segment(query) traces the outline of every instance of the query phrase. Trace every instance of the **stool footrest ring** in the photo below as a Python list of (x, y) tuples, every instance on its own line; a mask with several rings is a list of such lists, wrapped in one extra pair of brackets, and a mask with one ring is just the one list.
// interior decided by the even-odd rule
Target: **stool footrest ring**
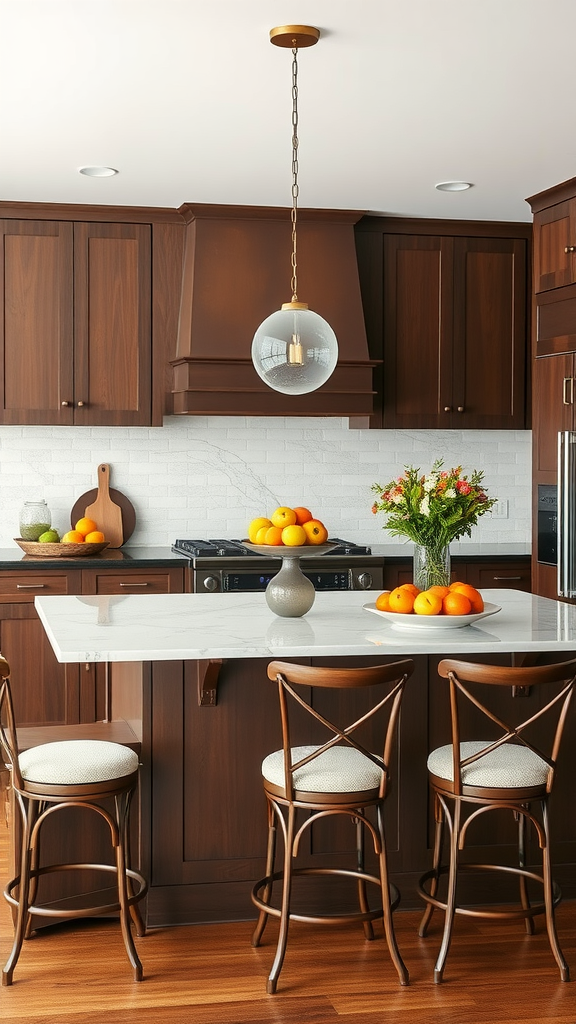
[[(340, 914), (318, 915), (306, 915), (290, 912), (289, 916), (290, 920), (308, 923), (347, 923), (351, 921), (369, 921), (382, 918), (383, 912), (381, 907), (367, 912), (356, 911)], [(321, 868), (297, 868), (292, 871), (292, 877), (318, 875), (341, 876), (369, 882), (381, 888), (381, 878), (366, 873), (351, 869)], [(281, 909), (263, 900), (260, 894), (263, 889), (275, 882), (282, 882), (284, 875), (283, 871), (278, 871), (259, 880), (253, 887), (251, 894), (252, 903), (260, 910), (276, 918), (281, 918)], [(400, 903), (400, 895), (395, 885), (390, 883), (391, 910), (394, 911)]]
[[(478, 909), (459, 906), (455, 906), (455, 913), (466, 916), (484, 918), (511, 918), (524, 919), (532, 917), (546, 912), (545, 903), (533, 903), (529, 908), (513, 907), (507, 910), (496, 910)], [(502, 872), (523, 877), (543, 885), (544, 881), (541, 875), (521, 868), (506, 865), (480, 864), (459, 864), (458, 872), (485, 871)], [(449, 866), (442, 866), (437, 873), (433, 868), (420, 877), (416, 890), (425, 902), (441, 910), (447, 910), (447, 904), (427, 891), (424, 884), (433, 879), (448, 874)], [(553, 883), (553, 901), (555, 907), (563, 896), (557, 883)]]

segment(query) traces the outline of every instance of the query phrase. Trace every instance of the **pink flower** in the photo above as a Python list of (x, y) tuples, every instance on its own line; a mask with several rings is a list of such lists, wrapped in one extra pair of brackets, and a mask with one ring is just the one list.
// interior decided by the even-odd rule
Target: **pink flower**
[(470, 484), (466, 481), (457, 480), (456, 484), (456, 488), (459, 493), (463, 495), (467, 495), (472, 492), (472, 488)]

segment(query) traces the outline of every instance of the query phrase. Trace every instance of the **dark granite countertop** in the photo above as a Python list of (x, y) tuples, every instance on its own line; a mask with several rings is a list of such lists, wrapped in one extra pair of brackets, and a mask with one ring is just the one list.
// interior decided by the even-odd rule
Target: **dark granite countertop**
[(117, 549), (106, 549), (96, 555), (81, 557), (37, 557), (26, 554), (14, 544), (14, 548), (0, 549), (0, 570), (61, 569), (102, 569), (121, 565), (127, 568), (173, 568), (186, 567), (190, 564), (188, 559), (164, 546), (127, 546)]

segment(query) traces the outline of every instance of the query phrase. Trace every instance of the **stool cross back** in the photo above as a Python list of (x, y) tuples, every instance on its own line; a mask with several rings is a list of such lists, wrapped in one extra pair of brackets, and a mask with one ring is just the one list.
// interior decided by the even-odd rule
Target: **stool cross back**
[[(275, 993), (285, 954), (290, 920), (325, 923), (355, 920), (362, 922), (366, 938), (373, 938), (372, 921), (381, 917), (391, 957), (403, 985), (408, 984), (409, 976), (397, 946), (391, 914), (399, 901), (399, 894), (389, 883), (383, 815), (383, 807), (388, 791), (393, 746), (404, 687), (414, 668), (414, 663), (408, 659), (396, 663), (361, 669), (329, 668), (275, 661), (268, 665), (268, 678), (277, 682), (281, 716), (283, 747), (264, 758), (262, 765), (263, 784), (268, 806), (268, 839), (265, 876), (253, 887), (252, 900), (260, 911), (252, 940), (254, 947), (259, 945), (269, 916), (275, 916), (280, 922), (276, 954), (267, 983), (267, 992)], [(335, 815), (347, 815), (355, 827), (356, 841), (355, 865), (351, 867), (293, 867), (303, 836), (320, 820)], [(291, 909), (292, 879), (300, 875), (332, 875), (354, 878), (359, 909), (348, 913), (322, 915), (296, 913)], [(316, 688), (357, 689), (377, 687), (369, 692), (369, 708), (346, 725), (332, 723), (312, 706)], [(361, 743), (356, 732), (379, 715), (383, 716), (380, 753), (375, 754)], [(366, 873), (364, 861), (364, 832), (371, 836), (378, 863), (378, 876)], [(324, 742), (293, 746), (293, 733), (305, 729), (309, 741), (311, 733), (308, 715), (313, 719), (312, 729), (328, 737)], [(375, 884), (380, 890), (381, 908), (369, 909), (366, 882)], [(275, 872), (276, 838), (278, 828), (282, 833), (284, 844), (283, 869)], [(279, 907), (271, 903), (274, 882), (281, 882), (282, 893)], [(300, 716), (297, 725), (293, 715), (296, 710)], [(302, 720), (301, 710), (307, 713)]]
[[(104, 740), (67, 740), (51, 742), (32, 747), (19, 753), (8, 662), (0, 656), (0, 749), (11, 776), (11, 785), (20, 813), (20, 873), (6, 885), (4, 896), (12, 907), (15, 924), (13, 947), (2, 973), (2, 985), (11, 985), (24, 940), (29, 936), (33, 916), (62, 919), (94, 916), (119, 911), (122, 935), (135, 980), (141, 981), (143, 974), (131, 930), (131, 920), (138, 936), (145, 935), (145, 927), (137, 905), (147, 892), (147, 883), (143, 875), (129, 866), (129, 843), (128, 822), (130, 802), (138, 781), (139, 757), (129, 746)], [(40, 846), (41, 828), (55, 813), (70, 807), (85, 809), (101, 816), (107, 824), (115, 857), (115, 864), (74, 863), (42, 864)], [(62, 909), (36, 903), (41, 877), (53, 871), (99, 871), (115, 874), (117, 894), (114, 900), (74, 909)]]
[[(429, 780), (434, 797), (435, 825), (433, 868), (420, 878), (419, 893), (427, 904), (418, 934), (425, 936), (435, 908), (445, 910), (443, 937), (434, 972), (434, 982), (441, 983), (451, 938), (455, 913), (474, 917), (523, 919), (528, 935), (534, 932), (534, 916), (544, 913), (549, 941), (563, 981), (569, 980), (569, 969), (559, 945), (553, 912), (561, 894), (552, 880), (548, 802), (554, 783), (562, 736), (575, 685), (576, 661), (542, 666), (497, 666), (447, 659), (439, 662), (438, 673), (449, 682), (451, 743), (434, 749), (428, 757)], [(469, 828), (488, 811), (511, 810), (518, 827), (518, 865), (461, 863)], [(519, 903), (499, 909), (457, 905), (456, 891), (458, 876), (461, 871), (495, 871), (518, 877)], [(541, 873), (526, 868), (527, 828), (531, 824), (541, 851)], [(445, 823), (449, 828), (448, 865), (442, 863)], [(529, 884), (543, 890), (543, 900), (531, 902)], [(447, 874), (447, 892), (440, 897), (440, 879)], [(474, 734), (469, 729), (475, 719)], [(500, 701), (493, 700), (499, 690)]]

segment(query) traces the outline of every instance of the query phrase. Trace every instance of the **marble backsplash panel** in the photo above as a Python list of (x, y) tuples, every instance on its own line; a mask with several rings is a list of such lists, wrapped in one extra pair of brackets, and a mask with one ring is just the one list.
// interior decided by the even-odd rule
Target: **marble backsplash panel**
[(396, 542), (382, 529), (383, 517), (372, 515), (372, 482), (385, 483), (411, 463), (426, 472), (439, 456), (448, 468), (461, 464), (466, 472), (483, 468), (489, 494), (508, 501), (508, 518), (483, 517), (473, 532), (473, 543), (531, 543), (531, 431), (410, 431), (349, 429), (346, 419), (227, 417), (167, 417), (162, 428), (26, 427), (0, 426), (0, 547), (11, 547), (18, 532), (18, 512), (24, 501), (43, 497), (51, 508), (54, 525), (62, 532), (70, 526), (70, 511), (77, 497), (97, 484), (97, 465), (103, 461), (111, 465), (111, 485), (128, 496), (136, 508), (136, 528), (130, 544), (170, 545), (176, 537), (245, 537), (248, 522), (257, 515), (268, 515), (280, 504), (308, 506), (328, 527), (330, 534), (369, 544)]

